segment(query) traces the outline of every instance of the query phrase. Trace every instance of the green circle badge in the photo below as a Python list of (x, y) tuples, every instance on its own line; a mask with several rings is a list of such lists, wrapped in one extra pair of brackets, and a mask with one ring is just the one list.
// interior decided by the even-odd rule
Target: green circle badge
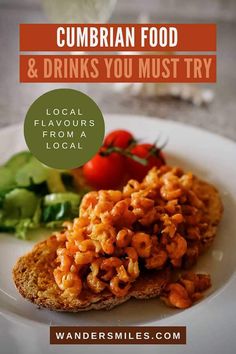
[(103, 116), (98, 106), (90, 97), (79, 91), (71, 89), (57, 89), (48, 92), (39, 97), (30, 107), (26, 115), (24, 126), (24, 133), (26, 142), (29, 149), (37, 159), (46, 165), (58, 169), (67, 169), (79, 167), (85, 163), (93, 157), (99, 149), (103, 141), (105, 128)]

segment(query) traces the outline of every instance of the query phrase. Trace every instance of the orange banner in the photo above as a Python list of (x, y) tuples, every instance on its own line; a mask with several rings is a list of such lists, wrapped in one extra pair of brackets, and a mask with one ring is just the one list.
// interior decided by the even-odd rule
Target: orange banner
[(20, 55), (20, 82), (216, 82), (216, 55), (119, 55), (76, 55)]
[(216, 24), (20, 24), (20, 51), (117, 51), (121, 50), (132, 51), (216, 51)]

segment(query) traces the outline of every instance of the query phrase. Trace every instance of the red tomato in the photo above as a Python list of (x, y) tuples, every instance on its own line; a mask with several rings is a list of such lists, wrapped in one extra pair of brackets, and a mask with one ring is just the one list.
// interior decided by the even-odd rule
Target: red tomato
[(134, 139), (133, 135), (129, 132), (125, 130), (117, 130), (113, 131), (106, 136), (104, 143), (104, 145), (108, 147), (113, 146), (125, 149), (126, 148), (127, 148)]
[(147, 165), (144, 165), (130, 158), (127, 159), (127, 168), (131, 178), (137, 179), (138, 181), (142, 181), (142, 180), (151, 168), (155, 166), (158, 168), (165, 164), (165, 161), (162, 152), (158, 150), (155, 145), (149, 144), (138, 144), (132, 148), (130, 152), (134, 155), (147, 160)]
[(104, 156), (102, 154), (103, 150), (98, 153), (89, 161), (83, 166), (83, 173), (86, 180), (90, 186), (99, 189), (108, 189), (115, 188), (119, 187), (122, 181), (124, 174), (124, 158), (121, 154), (113, 152), (108, 155)]

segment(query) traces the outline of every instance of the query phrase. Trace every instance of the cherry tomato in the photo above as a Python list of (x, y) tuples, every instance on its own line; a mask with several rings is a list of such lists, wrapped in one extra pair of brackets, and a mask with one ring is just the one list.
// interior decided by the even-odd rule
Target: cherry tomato
[(133, 135), (129, 132), (125, 130), (117, 130), (113, 131), (106, 136), (104, 143), (104, 145), (108, 147), (113, 146), (125, 149), (126, 148), (127, 148), (134, 139)]
[(118, 188), (122, 181), (124, 174), (124, 158), (121, 154), (113, 152), (108, 155), (103, 155), (106, 149), (100, 149), (102, 150), (98, 153), (89, 161), (83, 166), (83, 174), (86, 180), (90, 186), (99, 189), (105, 189)]
[(130, 152), (134, 155), (147, 160), (147, 165), (144, 165), (130, 158), (127, 159), (127, 167), (130, 177), (139, 180), (137, 181), (142, 181), (142, 180), (151, 168), (155, 166), (158, 168), (165, 164), (165, 160), (161, 151), (159, 151), (157, 147), (155, 145), (149, 144), (138, 144), (132, 148)]

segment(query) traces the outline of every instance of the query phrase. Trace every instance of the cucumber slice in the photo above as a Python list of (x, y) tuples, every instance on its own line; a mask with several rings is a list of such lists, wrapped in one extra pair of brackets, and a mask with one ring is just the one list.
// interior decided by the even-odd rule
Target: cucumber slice
[(79, 207), (81, 199), (80, 195), (70, 192), (67, 193), (53, 193), (45, 196), (43, 200), (42, 215), (42, 220), (44, 224), (48, 227), (49, 223), (51, 225), (55, 222), (65, 220), (70, 220), (79, 215)]
[(66, 193), (53, 193), (45, 196), (44, 199), (44, 205), (48, 206), (52, 205), (59, 204), (67, 202), (70, 202), (72, 206), (78, 206), (81, 200), (81, 196), (78, 194), (70, 192)]
[(16, 185), (16, 184), (15, 180), (14, 175), (11, 170), (6, 167), (2, 166), (0, 168), (0, 192), (3, 192), (12, 188)]
[(32, 156), (31, 152), (27, 151), (23, 151), (14, 155), (5, 163), (5, 167), (6, 167), (14, 173), (15, 173), (23, 166), (32, 158)]
[(5, 195), (5, 197), (2, 210), (6, 218), (11, 219), (18, 219), (31, 218), (34, 214), (38, 204), (38, 199), (34, 193), (27, 190), (26, 189), (16, 188), (11, 191)]
[(37, 160), (36, 158), (32, 157), (26, 164), (17, 171), (16, 176), (16, 181), (18, 185), (24, 187), (28, 187), (34, 184), (38, 184), (42, 183), (47, 180), (49, 173), (50, 169)]
[(61, 193), (66, 192), (66, 189), (62, 181), (61, 174), (61, 173), (56, 170), (51, 169), (49, 172), (47, 180), (47, 184), (48, 188), (51, 193)]
[(73, 214), (72, 207), (71, 203), (67, 201), (68, 202), (54, 204), (49, 206), (47, 206), (45, 205), (43, 209), (42, 218), (43, 223), (47, 223), (55, 221), (59, 221), (68, 219), (72, 219), (74, 215)]

